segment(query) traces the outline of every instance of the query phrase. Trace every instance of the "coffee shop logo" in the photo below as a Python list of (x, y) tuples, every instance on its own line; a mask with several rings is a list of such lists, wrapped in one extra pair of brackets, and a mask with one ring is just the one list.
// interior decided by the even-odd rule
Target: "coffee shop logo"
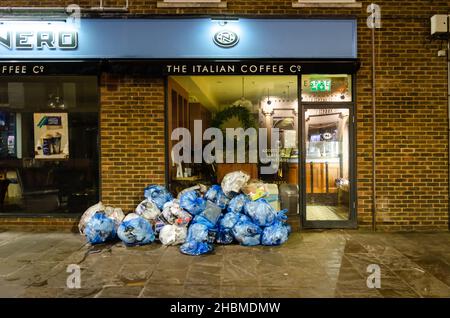
[(24, 31), (6, 30), (4, 28), (0, 28), (0, 48), (3, 47), (9, 50), (17, 49), (18, 50), (31, 50), (35, 48), (39, 50), (46, 48), (52, 50), (56, 49), (67, 50), (74, 50), (78, 48), (78, 33), (75, 31), (42, 31), (28, 30)]
[(215, 44), (220, 47), (226, 48), (230, 48), (236, 46), (239, 41), (239, 36), (235, 32), (228, 30), (221, 30), (216, 33), (213, 38)]

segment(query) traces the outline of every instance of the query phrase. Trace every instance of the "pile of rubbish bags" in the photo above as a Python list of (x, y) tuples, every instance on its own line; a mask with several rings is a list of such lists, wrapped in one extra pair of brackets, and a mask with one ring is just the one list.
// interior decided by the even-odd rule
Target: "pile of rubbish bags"
[(250, 177), (240, 170), (227, 174), (220, 185), (213, 185), (208, 188), (202, 184), (183, 190), (175, 199), (170, 192), (162, 186), (152, 185), (145, 188), (144, 193), (145, 198), (136, 208), (134, 212), (125, 215), (121, 209), (104, 206), (101, 202), (89, 208), (83, 215), (79, 224), (79, 232), (86, 236), (87, 241), (92, 244), (97, 244), (119, 239), (127, 246), (133, 246), (149, 244), (158, 239), (163, 245), (180, 245), (180, 251), (185, 254), (192, 255), (201, 255), (214, 251), (214, 244), (231, 244), (235, 242), (245, 246), (265, 245), (270, 246), (284, 244), (288, 239), (291, 229), (287, 222), (286, 210), (276, 211), (266, 199), (261, 183), (249, 182)]

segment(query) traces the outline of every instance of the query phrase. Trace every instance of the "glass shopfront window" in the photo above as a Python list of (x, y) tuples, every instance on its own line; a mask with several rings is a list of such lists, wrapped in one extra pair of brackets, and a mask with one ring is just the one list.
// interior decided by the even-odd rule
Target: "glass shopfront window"
[[(249, 184), (243, 192), (254, 198), (264, 195), (267, 201), (278, 211), (285, 208), (289, 210), (289, 216), (293, 219), (298, 217), (299, 144), (298, 131), (298, 76), (274, 75), (234, 76), (171, 76), (168, 82), (168, 137), (182, 127), (186, 133), (181, 139), (177, 133), (173, 140), (168, 140), (170, 153), (169, 160), (168, 182), (170, 190), (176, 195), (184, 189), (199, 184), (207, 185), (220, 184), (227, 173), (241, 171), (250, 176)], [(205, 156), (195, 163), (195, 153), (204, 154), (208, 152), (214, 149), (214, 160), (208, 163)], [(175, 156), (181, 152), (177, 146), (184, 144), (182, 151), (183, 161), (176, 163)], [(210, 136), (208, 130), (212, 128), (220, 132)], [(218, 152), (219, 142), (224, 146)]]
[(99, 146), (98, 113), (99, 109), (97, 76), (48, 76), (46, 77), (0, 77), (0, 213), (48, 214), (53, 213), (81, 213), (89, 206), (99, 200)]

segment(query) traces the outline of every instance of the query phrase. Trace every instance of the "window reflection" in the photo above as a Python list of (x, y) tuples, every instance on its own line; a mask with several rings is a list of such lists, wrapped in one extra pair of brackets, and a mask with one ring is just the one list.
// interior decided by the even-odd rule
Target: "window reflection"
[(0, 213), (81, 213), (89, 206), (98, 201), (98, 99), (97, 77), (52, 77), (26, 77), (6, 78), (0, 79)]

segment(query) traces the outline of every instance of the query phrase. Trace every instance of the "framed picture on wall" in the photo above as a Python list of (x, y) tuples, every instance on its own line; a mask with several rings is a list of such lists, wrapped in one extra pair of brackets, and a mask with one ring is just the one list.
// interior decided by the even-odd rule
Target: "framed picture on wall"
[(68, 124), (68, 113), (33, 113), (34, 125), (34, 141), (35, 159), (64, 159), (69, 157), (69, 147)]

